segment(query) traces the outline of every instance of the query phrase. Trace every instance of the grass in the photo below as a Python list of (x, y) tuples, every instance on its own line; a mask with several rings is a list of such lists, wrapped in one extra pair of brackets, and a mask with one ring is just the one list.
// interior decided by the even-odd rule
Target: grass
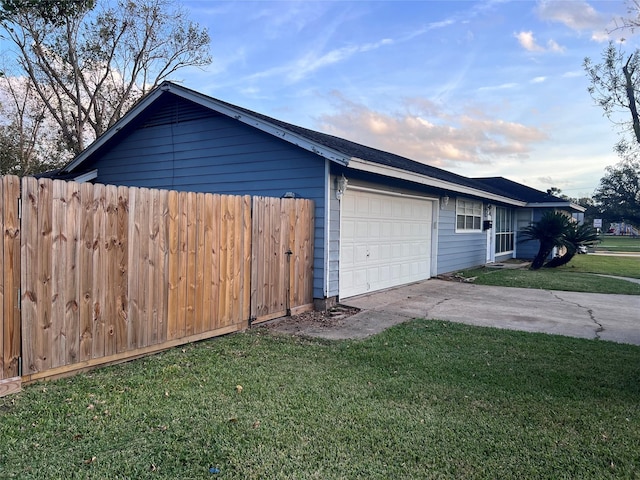
[(608, 256), (586, 255), (576, 255), (566, 266), (560, 267), (557, 271), (575, 273), (593, 273), (635, 278), (640, 278), (640, 257), (622, 257)]
[(635, 238), (628, 236), (601, 236), (601, 241), (597, 246), (595, 250), (599, 252), (601, 251), (618, 252), (640, 252), (640, 237)]
[(474, 284), (487, 285), (554, 290), (612, 294), (640, 295), (640, 284), (632, 283), (625, 280), (603, 277), (593, 274), (600, 274), (636, 278), (640, 278), (640, 257), (621, 257), (586, 255), (576, 255), (567, 265), (553, 269), (544, 268), (534, 271), (526, 269), (503, 269), (480, 267), (459, 272), (464, 278), (475, 277)]
[(327, 342), (280, 336), (261, 329), (194, 344), (141, 360), (58, 381), (27, 386), (22, 393), (0, 399), (0, 478), (94, 479), (155, 478), (293, 479), (528, 478), (640, 478), (640, 348), (636, 346), (467, 326), (437, 321), (415, 320), (363, 341)]

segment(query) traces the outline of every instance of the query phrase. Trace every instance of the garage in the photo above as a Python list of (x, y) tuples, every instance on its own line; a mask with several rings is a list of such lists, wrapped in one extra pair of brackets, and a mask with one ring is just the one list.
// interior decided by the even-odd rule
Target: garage
[(417, 197), (399, 195), (349, 187), (341, 200), (340, 275), (339, 297), (344, 298), (430, 278), (433, 201)]

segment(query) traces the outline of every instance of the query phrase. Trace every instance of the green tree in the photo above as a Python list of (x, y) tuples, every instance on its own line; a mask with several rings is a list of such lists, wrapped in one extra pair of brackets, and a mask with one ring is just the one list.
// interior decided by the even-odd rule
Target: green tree
[(70, 152), (76, 154), (113, 124), (144, 95), (163, 81), (185, 67), (210, 64), (209, 45), (210, 39), (207, 31), (188, 19), (186, 10), (175, 0), (132, 0), (60, 1), (44, 2), (29, 0), (13, 0), (2, 2), (4, 36), (14, 44), (18, 59), (13, 71), (4, 70), (6, 75), (25, 76), (29, 78), (37, 95), (60, 132), (61, 141)]
[(606, 174), (602, 177), (593, 197), (598, 207), (606, 219), (613, 222), (624, 221), (636, 225), (640, 225), (640, 160), (626, 159), (614, 166), (606, 167)]
[(74, 14), (80, 11), (91, 9), (95, 3), (95, 0), (2, 0), (0, 3), (0, 21), (4, 21), (12, 15), (25, 10), (31, 10), (46, 22), (52, 24), (59, 24), (66, 17)]
[(565, 213), (548, 211), (544, 213), (540, 220), (523, 229), (522, 233), (526, 240), (537, 240), (539, 243), (539, 250), (530, 267), (533, 270), (540, 269), (555, 247), (563, 246), (564, 235), (568, 227), (570, 220)]

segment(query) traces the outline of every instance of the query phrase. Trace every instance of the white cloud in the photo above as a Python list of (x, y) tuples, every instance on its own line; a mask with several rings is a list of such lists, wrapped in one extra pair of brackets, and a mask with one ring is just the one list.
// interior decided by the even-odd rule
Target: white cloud
[(285, 77), (289, 83), (295, 83), (307, 77), (316, 71), (334, 64), (346, 61), (355, 55), (368, 52), (394, 43), (394, 40), (386, 38), (377, 42), (358, 45), (352, 45), (334, 49), (323, 53), (315, 51), (310, 51), (303, 56), (287, 64), (279, 66), (260, 72), (251, 75), (248, 80), (253, 80), (277, 76)]
[(447, 113), (434, 103), (424, 98), (414, 98), (407, 100), (402, 112), (384, 113), (346, 99), (338, 93), (333, 93), (337, 99), (337, 113), (321, 115), (318, 119), (318, 128), (325, 132), (379, 149), (397, 154), (426, 164), (443, 167), (450, 167), (468, 164), (489, 164), (498, 160), (528, 158), (533, 145), (547, 139), (546, 134), (537, 128), (493, 118)]
[(538, 43), (535, 38), (532, 31), (520, 31), (522, 32), (515, 33), (514, 36), (518, 41), (522, 47), (528, 51), (533, 52), (544, 52), (548, 51), (555, 52), (559, 53), (564, 51), (565, 49), (555, 41), (552, 39), (548, 40), (546, 47), (543, 46)]
[(554, 40), (550, 39), (549, 41), (548, 39), (547, 46), (548, 50), (555, 52), (562, 52), (566, 49), (565, 48), (561, 46), (556, 42)]
[(576, 31), (593, 30), (601, 29), (607, 24), (608, 20), (585, 1), (581, 0), (543, 0), (538, 3), (537, 12), (541, 19), (559, 22)]
[(490, 91), (503, 90), (516, 88), (519, 84), (511, 82), (493, 86), (480, 87), (476, 90), (479, 92)]
[(573, 30), (578, 32), (591, 31), (591, 39), (598, 42), (610, 41), (611, 36), (606, 30), (612, 26), (612, 19), (611, 17), (599, 12), (584, 0), (541, 0), (538, 4), (536, 11), (539, 17), (544, 20), (561, 23)]
[(537, 77), (536, 77), (531, 80), (531, 83), (542, 83), (546, 81), (547, 77), (541, 76)]
[(542, 51), (545, 49), (537, 44), (531, 31), (523, 31), (513, 35), (517, 38), (522, 47), (529, 51)]

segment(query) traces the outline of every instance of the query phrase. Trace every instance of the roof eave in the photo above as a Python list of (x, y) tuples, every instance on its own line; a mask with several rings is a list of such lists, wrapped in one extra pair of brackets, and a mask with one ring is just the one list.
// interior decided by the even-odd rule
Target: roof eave
[(349, 163), (348, 167), (354, 169), (387, 176), (412, 182), (457, 193), (480, 197), (489, 200), (503, 203), (514, 206), (527, 206), (526, 202), (517, 200), (470, 187), (442, 180), (390, 166), (384, 165), (354, 157), (352, 157)]
[(565, 201), (567, 202), (533, 202), (527, 203), (526, 207), (537, 208), (568, 208), (575, 211), (580, 212), (585, 212), (586, 208), (578, 204), (571, 202)]

